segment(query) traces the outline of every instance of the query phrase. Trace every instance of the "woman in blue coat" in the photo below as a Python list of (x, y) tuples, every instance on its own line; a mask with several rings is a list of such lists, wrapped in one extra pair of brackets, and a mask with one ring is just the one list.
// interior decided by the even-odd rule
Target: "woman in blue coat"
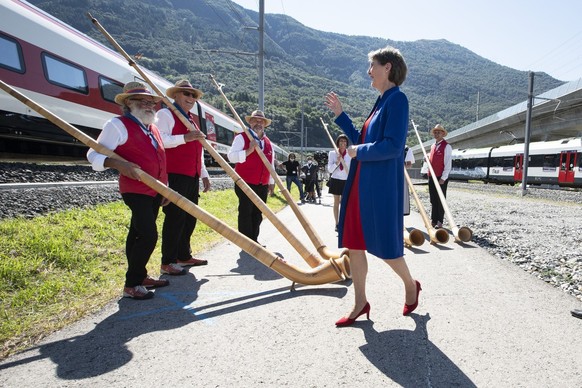
[(349, 248), (355, 297), (355, 304), (351, 312), (336, 322), (336, 326), (350, 326), (357, 318), (365, 313), (369, 319), (370, 307), (366, 295), (366, 278), (368, 270), (366, 251), (384, 260), (403, 281), (406, 293), (403, 315), (409, 315), (417, 306), (421, 285), (411, 275), (403, 256), (403, 221), (404, 151), (408, 125), (409, 110), (407, 97), (399, 88), (406, 78), (407, 66), (399, 51), (391, 46), (368, 53), (370, 64), (368, 71), (372, 85), (380, 94), (361, 131), (356, 129), (348, 115), (344, 112), (338, 96), (333, 92), (327, 93), (325, 103), (336, 116), (336, 122), (350, 139), (353, 145), (348, 148), (348, 153), (352, 160), (348, 178), (343, 194), (338, 229), (339, 246)]

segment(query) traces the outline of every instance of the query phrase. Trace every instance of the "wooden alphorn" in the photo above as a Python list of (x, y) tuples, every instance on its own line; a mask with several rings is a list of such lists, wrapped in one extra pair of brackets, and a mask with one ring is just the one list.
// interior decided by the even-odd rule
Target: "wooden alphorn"
[[(297, 283), (309, 285), (324, 284), (344, 280), (351, 276), (350, 272), (349, 257), (343, 256), (337, 259), (332, 259), (325, 261), (320, 265), (308, 271), (303, 271), (283, 261), (275, 254), (267, 251), (260, 245), (237, 231), (202, 209), (189, 200), (146, 173), (140, 169), (136, 169), (139, 176), (140, 181), (147, 185), (179, 207), (201, 221), (265, 265), (281, 275)], [(56, 125), (89, 147), (108, 157), (124, 161), (124, 159), (94, 140), (78, 129), (60, 118), (0, 80), (0, 88), (43, 116)]]
[(426, 162), (430, 171), (430, 176), (433, 181), (435, 186), (447, 218), (456, 241), (466, 242), (471, 240), (472, 236), (472, 232), (470, 228), (464, 227), (459, 228), (454, 221), (451, 213), (449, 209), (447, 204), (446, 199), (438, 181), (436, 175), (430, 162), (430, 159), (425, 150), (420, 136), (416, 126), (413, 120), (411, 120), (412, 125), (415, 131), (417, 137)]
[(412, 183), (408, 173), (405, 168), (404, 172), (405, 178), (410, 189), (415, 199), (416, 204), (422, 219), (428, 232), (431, 243), (441, 243), (443, 244), (448, 242), (449, 238), (449, 233), (445, 230), (440, 228), (436, 229), (433, 227), (429, 219), (414, 187)]
[[(204, 139), (199, 140), (204, 148), (219, 164), (228, 175), (232, 178), (234, 182), (247, 196), (286, 239), (307, 263), (313, 268), (319, 266), (323, 261), (315, 252), (311, 252), (290, 230), (285, 224), (281, 222), (275, 214), (248, 185), (212, 146)], [(174, 105), (140, 67), (125, 51), (105, 29), (99, 22), (88, 13), (87, 15), (98, 30), (99, 29), (120, 54), (128, 60), (129, 65), (135, 69), (140, 75), (150, 86), (155, 93), (162, 97), (164, 102), (190, 131), (198, 130), (193, 125)]]
[[(309, 237), (316, 249), (324, 259), (331, 258), (337, 258), (345, 255), (349, 255), (349, 249), (343, 249), (338, 252), (331, 251), (324, 243), (315, 229), (300, 209), (285, 186), (282, 182), (272, 165), (267, 159), (260, 147), (256, 147), (255, 149), (265, 166), (269, 171), (279, 189), (283, 194), (292, 210)], [(223, 91), (221, 85), (219, 85), (212, 75), (211, 78), (213, 83), (224, 99), (232, 113), (251, 141), (254, 140), (247, 126), (242, 120), (235, 109), (226, 96)]]

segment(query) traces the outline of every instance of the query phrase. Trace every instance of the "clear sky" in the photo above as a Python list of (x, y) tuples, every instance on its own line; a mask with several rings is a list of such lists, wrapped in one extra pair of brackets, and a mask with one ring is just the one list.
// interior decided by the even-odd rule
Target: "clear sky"
[[(265, 13), (284, 14), (293, 18), (308, 27), (323, 31), (352, 35), (372, 36), (399, 41), (413, 41), (421, 39), (444, 39), (462, 46), (491, 61), (519, 70), (543, 71), (560, 80), (571, 81), (582, 77), (582, 0), (403, 0), (397, 1), (381, 0), (265, 0)], [(258, 12), (260, 0), (232, 0), (242, 6)]]

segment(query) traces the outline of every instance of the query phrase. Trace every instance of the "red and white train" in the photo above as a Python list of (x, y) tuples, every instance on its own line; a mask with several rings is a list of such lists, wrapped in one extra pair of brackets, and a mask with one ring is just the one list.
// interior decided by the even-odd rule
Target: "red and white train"
[[(1, 0), (0, 5), (0, 79), (18, 90), (26, 96), (95, 139), (105, 122), (112, 117), (121, 113), (120, 108), (114, 101), (114, 96), (122, 91), (123, 85), (127, 82), (140, 79), (139, 75), (122, 56), (24, 0)], [(32, 155), (60, 155), (84, 157), (87, 147), (11, 96), (0, 90), (0, 153)], [(237, 121), (202, 100), (192, 110), (198, 119), (201, 130), (207, 134), (207, 139), (224, 157), (229, 149), (235, 134), (243, 130)], [(160, 90), (164, 91), (173, 84), (150, 71), (143, 69)], [(286, 161), (288, 152), (275, 145), (277, 159)]]
[[(452, 152), (452, 170), (450, 174), (450, 179), (457, 180), (480, 180), (497, 183), (514, 183), (521, 182), (523, 178), (524, 154), (524, 143), (512, 145), (474, 149), (457, 149)], [(582, 138), (570, 138), (556, 141), (536, 142), (530, 143), (527, 179), (527, 183), (539, 185), (544, 184), (568, 187), (582, 187)]]

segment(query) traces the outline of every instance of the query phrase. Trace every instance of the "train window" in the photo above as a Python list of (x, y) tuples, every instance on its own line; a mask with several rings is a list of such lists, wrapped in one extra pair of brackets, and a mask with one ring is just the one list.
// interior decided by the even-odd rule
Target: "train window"
[(6, 69), (21, 73), (24, 73), (25, 69), (21, 46), (17, 41), (8, 37), (0, 35), (0, 67), (6, 68)]
[(115, 102), (114, 99), (116, 95), (122, 93), (123, 89), (123, 85), (114, 81), (99, 75), (99, 85), (101, 94), (104, 99), (111, 102)]
[(544, 155), (530, 155), (530, 158), (529, 167), (544, 167), (545, 165)]
[(235, 134), (224, 127), (216, 124), (215, 123), (216, 137), (218, 143), (230, 145), (232, 142)]
[(71, 63), (51, 55), (47, 53), (43, 53), (42, 56), (45, 75), (48, 81), (59, 86), (86, 94), (88, 94), (88, 87), (86, 75), (83, 69)]
[(511, 167), (512, 169), (513, 167), (513, 156), (498, 156), (494, 158), (491, 158), (491, 166), (507, 168)]
[(543, 158), (543, 170), (546, 171), (555, 171), (556, 167), (558, 167), (560, 162), (560, 155), (558, 154), (553, 154), (551, 155), (544, 155)]

